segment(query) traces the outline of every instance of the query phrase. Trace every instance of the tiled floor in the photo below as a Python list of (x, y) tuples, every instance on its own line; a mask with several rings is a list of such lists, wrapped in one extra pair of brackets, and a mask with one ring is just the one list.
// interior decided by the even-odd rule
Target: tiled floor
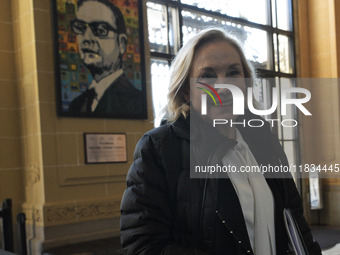
[[(78, 244), (74, 244), (56, 248), (45, 251), (42, 255), (107, 255), (118, 255), (122, 254), (120, 249), (121, 249), (119, 237), (113, 238), (105, 239)], [(313, 236), (320, 245), (323, 251), (323, 255), (340, 255), (340, 227), (318, 226), (311, 226)]]
[[(333, 247), (337, 244), (340, 243), (340, 227), (320, 226), (311, 226), (311, 228), (313, 235), (314, 239), (318, 242), (323, 250), (325, 250)], [(340, 255), (340, 253), (337, 254)]]
[(331, 248), (326, 250), (323, 250), (322, 253), (324, 255), (339, 255), (340, 253), (340, 243)]
[(122, 255), (119, 236), (115, 238), (111, 238), (93, 241), (77, 244), (73, 244), (51, 249), (45, 251), (42, 255)]
[(311, 228), (313, 235), (314, 239), (319, 243), (322, 249), (322, 254), (325, 255), (340, 255), (340, 227), (320, 226), (312, 226)]

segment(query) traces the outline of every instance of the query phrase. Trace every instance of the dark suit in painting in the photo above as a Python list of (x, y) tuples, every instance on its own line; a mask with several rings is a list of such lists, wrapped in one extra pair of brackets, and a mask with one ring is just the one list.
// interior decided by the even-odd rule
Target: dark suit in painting
[(92, 115), (98, 117), (117, 117), (122, 118), (137, 117), (135, 118), (141, 117), (143, 110), (143, 97), (142, 92), (137, 89), (132, 85), (124, 73), (109, 86), (100, 99), (97, 106), (93, 112), (91, 111), (91, 107), (95, 94), (93, 89), (88, 90), (77, 97), (71, 102), (68, 112), (86, 116)]

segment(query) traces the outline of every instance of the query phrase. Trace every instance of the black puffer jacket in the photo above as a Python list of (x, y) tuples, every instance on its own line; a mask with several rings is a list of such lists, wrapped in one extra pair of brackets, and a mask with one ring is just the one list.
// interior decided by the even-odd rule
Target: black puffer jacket
[[(166, 255), (197, 254), (253, 254), (250, 244), (241, 208), (237, 196), (229, 179), (191, 179), (189, 168), (189, 129), (190, 123), (188, 119), (180, 118), (175, 123), (162, 126), (145, 134), (138, 143), (135, 151), (134, 160), (127, 177), (127, 188), (122, 198), (121, 211), (121, 242), (126, 254)], [(274, 197), (275, 209), (275, 226), (277, 255), (287, 254), (288, 246), (288, 240), (283, 221), (283, 208), (291, 208), (297, 221), (310, 254), (321, 254), (319, 245), (313, 241), (311, 234), (303, 215), (301, 201), (293, 180), (289, 178), (283, 179), (266, 179)], [(259, 164), (269, 164), (274, 165), (287, 164), (287, 160), (279, 143), (270, 132), (269, 125), (262, 128), (245, 128), (241, 126), (239, 130)], [(227, 149), (234, 145), (235, 141), (222, 137), (209, 137), (198, 145), (202, 150), (217, 147), (216, 144), (223, 144), (222, 152), (225, 153)], [(201, 151), (200, 155), (208, 155), (201, 161), (206, 161), (210, 154)], [(246, 118), (260, 118), (247, 113)], [(220, 220), (226, 220), (223, 225)]]

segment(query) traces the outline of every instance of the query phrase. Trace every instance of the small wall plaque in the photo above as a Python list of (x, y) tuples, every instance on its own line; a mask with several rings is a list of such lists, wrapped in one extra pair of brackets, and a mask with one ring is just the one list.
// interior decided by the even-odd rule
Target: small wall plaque
[(127, 162), (127, 153), (126, 138), (126, 134), (97, 133), (84, 133), (85, 159), (85, 164), (106, 163)]

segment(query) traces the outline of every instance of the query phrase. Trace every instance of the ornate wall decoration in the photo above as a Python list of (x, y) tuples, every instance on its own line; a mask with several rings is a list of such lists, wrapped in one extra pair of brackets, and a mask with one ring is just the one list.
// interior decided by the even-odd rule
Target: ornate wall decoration
[(31, 164), (27, 167), (26, 174), (26, 183), (29, 185), (33, 185), (40, 181), (40, 167), (35, 164)]
[(35, 209), (31, 210), (33, 211), (33, 220), (38, 223), (41, 222), (43, 222), (43, 214), (41, 209)]
[(90, 220), (96, 218), (101, 218), (114, 217), (119, 215), (120, 201), (109, 201), (107, 202), (98, 202), (79, 204), (66, 205), (57, 207), (58, 206), (48, 207), (46, 209), (46, 219), (48, 223), (58, 223), (67, 221), (68, 222), (77, 222), (86, 220)]
[(43, 216), (42, 209), (33, 208), (35, 207), (33, 205), (27, 206), (24, 205), (23, 209), (26, 216), (26, 223), (33, 224), (33, 222), (38, 223), (42, 223), (43, 221)]

